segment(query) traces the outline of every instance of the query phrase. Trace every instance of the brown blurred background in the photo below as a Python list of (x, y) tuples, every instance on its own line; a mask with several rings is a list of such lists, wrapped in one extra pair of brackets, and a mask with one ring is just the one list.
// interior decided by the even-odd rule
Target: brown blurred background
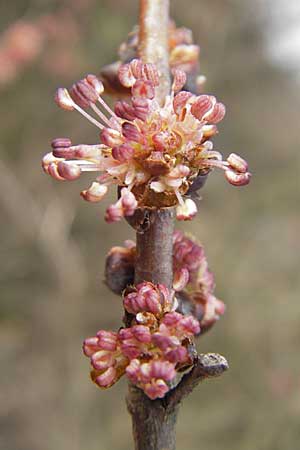
[[(104, 257), (110, 247), (134, 235), (125, 222), (109, 226), (104, 222), (103, 213), (113, 196), (96, 206), (85, 203), (79, 197), (80, 190), (88, 184), (89, 176), (72, 183), (59, 183), (44, 175), (40, 168), (40, 161), (53, 137), (69, 136), (76, 142), (96, 143), (98, 132), (76, 114), (60, 111), (52, 100), (55, 87), (66, 85), (116, 59), (117, 48), (137, 19), (138, 2), (126, 0), (14, 0), (1, 5), (0, 68), (0, 176), (1, 270), (0, 339), (1, 345), (0, 450), (126, 450), (132, 448), (130, 420), (125, 407), (126, 381), (122, 381), (108, 391), (100, 391), (89, 380), (89, 363), (81, 352), (81, 341), (101, 328), (118, 328), (122, 313), (120, 299), (110, 293), (103, 283)], [(192, 28), (195, 42), (201, 45), (201, 71), (208, 79), (205, 89), (225, 103), (228, 111), (215, 146), (226, 154), (237, 152), (248, 160), (254, 175), (249, 187), (237, 189), (227, 184), (221, 174), (213, 173), (204, 189), (198, 218), (184, 227), (203, 242), (217, 281), (217, 295), (227, 303), (227, 313), (212, 331), (198, 341), (199, 352), (214, 351), (224, 354), (230, 362), (230, 371), (221, 378), (201, 385), (183, 405), (178, 425), (178, 450), (251, 450), (292, 450), (298, 448), (300, 437), (300, 375), (299, 346), (300, 338), (299, 217), (300, 7), (298, 0), (188, 0), (172, 2), (172, 14), (178, 25)], [(21, 54), (13, 54), (12, 62), (4, 51), (9, 41), (21, 46)]]

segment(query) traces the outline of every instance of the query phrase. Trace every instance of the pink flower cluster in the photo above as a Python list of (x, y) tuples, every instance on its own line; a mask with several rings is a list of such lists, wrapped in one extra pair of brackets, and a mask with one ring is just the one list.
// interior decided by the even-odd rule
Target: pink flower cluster
[(213, 273), (209, 270), (207, 261), (203, 247), (190, 238), (186, 236), (180, 230), (175, 230), (173, 237), (173, 259), (174, 281), (173, 286), (176, 291), (183, 291), (185, 295), (193, 305), (194, 310), (193, 313), (199, 320), (202, 332), (211, 327), (225, 311), (225, 304), (214, 296), (214, 292), (215, 286)]
[[(186, 73), (176, 68), (173, 72), (172, 93), (167, 96), (162, 107), (155, 98), (155, 91), (159, 83), (159, 73), (153, 64), (143, 64), (139, 59), (134, 59), (130, 63), (119, 66), (119, 79), (123, 86), (131, 89), (131, 102), (117, 101), (113, 112), (101, 97), (105, 87), (95, 75), (88, 75), (73, 85), (71, 89), (59, 88), (56, 94), (56, 103), (65, 110), (76, 110), (101, 130), (100, 136), (101, 142), (95, 145), (73, 145), (68, 138), (56, 138), (52, 143), (52, 151), (43, 158), (44, 171), (58, 180), (74, 180), (86, 171), (97, 171), (99, 175), (89, 188), (80, 193), (86, 201), (99, 202), (105, 195), (110, 184), (121, 186), (121, 198), (106, 211), (106, 220), (110, 222), (118, 221), (124, 216), (132, 216), (137, 207), (156, 207), (177, 206), (177, 219), (188, 220), (194, 217), (197, 211), (196, 205), (192, 199), (184, 197), (197, 175), (215, 168), (224, 170), (226, 179), (233, 185), (246, 185), (250, 179), (247, 163), (239, 155), (231, 154), (224, 162), (221, 154), (214, 150), (210, 138), (217, 133), (217, 123), (221, 121), (225, 114), (225, 106), (210, 95), (197, 96), (187, 91), (180, 91), (186, 82)], [(87, 112), (88, 107), (97, 115), (97, 119)]]
[(109, 331), (99, 331), (96, 336), (84, 340), (83, 349), (85, 355), (89, 357), (93, 368), (91, 374), (92, 379), (100, 388), (107, 388), (111, 386), (124, 374), (128, 377), (130, 381), (142, 389), (150, 399), (161, 398), (170, 390), (170, 382), (174, 381), (180, 368), (189, 366), (192, 362), (187, 347), (194, 335), (200, 332), (199, 322), (193, 316), (184, 316), (172, 310), (176, 307), (172, 293), (164, 285), (156, 285), (143, 281), (124, 297), (124, 307), (127, 312), (134, 315), (131, 328), (121, 328), (117, 333)]

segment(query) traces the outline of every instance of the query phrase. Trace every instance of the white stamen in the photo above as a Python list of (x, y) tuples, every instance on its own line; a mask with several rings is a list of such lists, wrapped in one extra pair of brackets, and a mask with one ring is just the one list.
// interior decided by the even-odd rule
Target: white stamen
[(183, 199), (181, 195), (178, 190), (179, 189), (174, 189), (174, 191), (180, 205), (184, 206), (185, 204)]
[(78, 166), (79, 166), (82, 171), (100, 171), (99, 164), (85, 160), (69, 160), (64, 163), (69, 164), (74, 164)]
[(105, 123), (110, 127), (111, 125), (109, 120), (95, 104), (91, 102), (90, 105), (91, 107), (94, 111), (103, 121)]
[(99, 95), (98, 100), (103, 107), (109, 112), (109, 114), (118, 120), (118, 118), (112, 109), (105, 103), (103, 99), (102, 99)]
[(103, 125), (91, 116), (79, 106), (74, 102), (74, 108), (86, 118), (97, 127), (102, 130), (103, 129), (105, 128), (104, 125)]

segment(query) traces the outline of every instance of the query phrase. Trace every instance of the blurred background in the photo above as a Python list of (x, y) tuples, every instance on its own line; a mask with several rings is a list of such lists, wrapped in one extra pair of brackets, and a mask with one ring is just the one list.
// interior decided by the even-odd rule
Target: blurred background
[[(71, 137), (74, 142), (94, 143), (98, 140), (97, 132), (77, 114), (60, 111), (52, 100), (56, 86), (67, 86), (87, 73), (97, 73), (101, 66), (116, 60), (118, 46), (137, 21), (138, 2), (126, 0), (15, 0), (1, 4), (0, 33), (0, 178), (1, 268), (0, 339), (1, 345), (0, 450), (126, 450), (132, 447), (131, 424), (125, 408), (126, 381), (122, 380), (109, 391), (100, 391), (89, 380), (89, 362), (81, 353), (82, 340), (102, 328), (119, 328), (121, 321), (121, 301), (103, 285), (104, 257), (111, 247), (134, 235), (124, 221), (109, 227), (104, 221), (104, 210), (113, 198), (113, 193), (98, 206), (82, 202), (78, 192), (89, 184), (89, 176), (72, 183), (59, 183), (42, 173), (40, 162), (54, 137)], [(214, 146), (226, 154), (237, 152), (248, 160), (254, 176), (249, 187), (237, 189), (229, 185), (220, 174), (212, 174), (203, 191), (198, 218), (183, 227), (203, 242), (217, 282), (216, 295), (227, 303), (227, 313), (213, 329), (198, 340), (198, 350), (219, 352), (229, 359), (230, 371), (220, 378), (203, 384), (183, 404), (177, 430), (178, 450), (221, 450), (290, 450), (298, 448), (300, 436), (300, 373), (299, 350), (300, 335), (299, 268), (300, 259), (299, 216), (300, 8), (299, 0), (187, 0), (172, 0), (172, 14), (178, 25), (193, 29), (195, 42), (201, 45), (201, 72), (208, 76), (205, 91), (216, 95), (228, 108)]]

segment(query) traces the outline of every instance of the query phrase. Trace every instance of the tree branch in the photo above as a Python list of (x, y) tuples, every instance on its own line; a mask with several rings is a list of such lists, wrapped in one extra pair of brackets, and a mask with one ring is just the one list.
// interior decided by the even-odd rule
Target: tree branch
[(166, 403), (167, 409), (172, 410), (187, 396), (189, 395), (200, 382), (208, 378), (218, 377), (224, 373), (229, 367), (227, 360), (221, 355), (213, 353), (206, 354), (201, 354), (196, 357), (193, 368), (186, 374), (182, 378), (178, 385), (169, 392), (164, 399)]
[(158, 69), (160, 76), (160, 83), (156, 91), (156, 98), (161, 104), (170, 91), (169, 51), (168, 42), (169, 12), (169, 0), (140, 0), (139, 38), (139, 50), (138, 48), (139, 57), (146, 63), (154, 63)]

